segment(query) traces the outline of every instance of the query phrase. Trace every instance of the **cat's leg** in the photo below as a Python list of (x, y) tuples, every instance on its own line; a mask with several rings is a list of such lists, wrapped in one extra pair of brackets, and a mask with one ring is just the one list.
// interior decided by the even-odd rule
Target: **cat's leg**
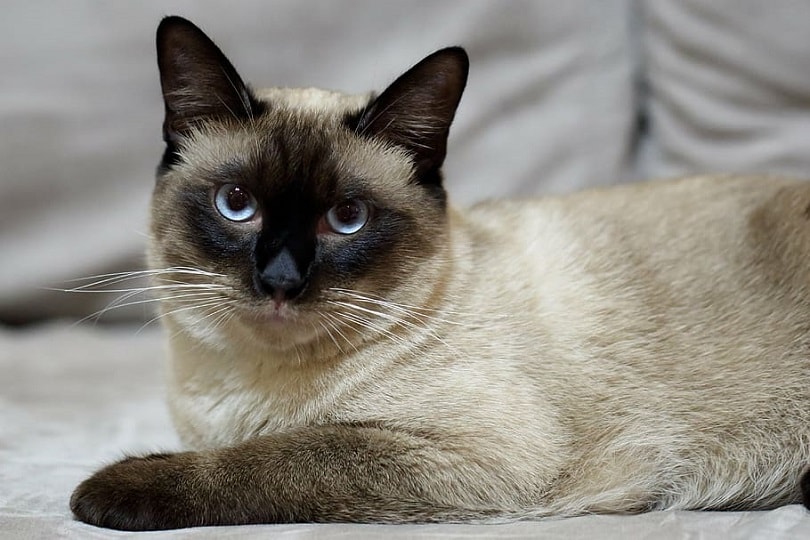
[(102, 469), (78, 486), (71, 499), (71, 509), (80, 520), (96, 525), (125, 530), (148, 530), (210, 525), (293, 522), (372, 522), (389, 523), (472, 520), (498, 516), (511, 505), (506, 494), (520, 491), (514, 486), (507, 488), (500, 473), (483, 471), (479, 461), (441, 450), (427, 440), (401, 433), (369, 427), (325, 426), (251, 440), (234, 447), (198, 452), (187, 452), (126, 459)]
[(805, 471), (800, 481), (800, 486), (803, 498), (803, 503), (806, 508), (810, 511), (810, 466)]

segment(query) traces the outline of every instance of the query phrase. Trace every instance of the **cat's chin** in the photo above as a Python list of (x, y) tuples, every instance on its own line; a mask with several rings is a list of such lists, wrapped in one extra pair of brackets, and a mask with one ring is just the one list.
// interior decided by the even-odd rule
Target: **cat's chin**
[(231, 323), (231, 329), (235, 325), (241, 326), (239, 334), (248, 334), (255, 345), (262, 345), (272, 349), (283, 350), (306, 344), (316, 339), (314, 327), (306, 313), (301, 312), (288, 304), (276, 305), (268, 302), (268, 305), (237, 310), (237, 315)]

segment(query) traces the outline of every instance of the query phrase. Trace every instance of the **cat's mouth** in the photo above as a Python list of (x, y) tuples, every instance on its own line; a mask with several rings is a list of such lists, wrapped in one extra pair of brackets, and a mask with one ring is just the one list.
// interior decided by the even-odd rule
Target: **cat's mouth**
[(308, 310), (299, 308), (295, 302), (289, 302), (277, 303), (273, 301), (268, 301), (238, 308), (236, 313), (237, 325), (257, 342), (276, 350), (290, 350), (302, 345), (315, 342), (319, 339), (318, 328), (318, 314)]
[(279, 301), (274, 299), (257, 305), (254, 305), (242, 310), (242, 318), (256, 324), (263, 325), (281, 326), (292, 323), (298, 316), (297, 310), (286, 301)]

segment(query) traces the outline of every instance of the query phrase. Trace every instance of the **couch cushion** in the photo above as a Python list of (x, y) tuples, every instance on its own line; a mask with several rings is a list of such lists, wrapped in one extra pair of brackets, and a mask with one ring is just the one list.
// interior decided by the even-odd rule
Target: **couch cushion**
[[(162, 107), (154, 51), (154, 31), (161, 16), (174, 11), (200, 24), (226, 52), (247, 80), (259, 86), (320, 86), (351, 92), (380, 89), (429, 52), (452, 43), (467, 46), (472, 59), (471, 79), (451, 136), (446, 172), (452, 200), (462, 204), (490, 196), (572, 190), (581, 186), (613, 182), (623, 176), (633, 118), (626, 10), (629, 0), (596, 3), (589, 0), (496, 2), (459, 0), (398, 3), (364, 0), (351, 3), (248, 0), (233, 6), (217, 2), (56, 3), (45, 6), (22, 0), (4, 2), (0, 38), (4, 61), (0, 89), (0, 306), (0, 321), (21, 322), (47, 317), (84, 315), (105, 306), (110, 297), (52, 293), (40, 287), (65, 285), (66, 279), (141, 267), (147, 226), (147, 211), (154, 169), (161, 152)], [(110, 310), (102, 321), (149, 316), (140, 304), (131, 310)]]
[(667, 176), (706, 171), (779, 173), (803, 177), (810, 175), (810, 3), (796, 0), (648, 0), (643, 3), (643, 75), (648, 88), (649, 136), (643, 141), (639, 176)]

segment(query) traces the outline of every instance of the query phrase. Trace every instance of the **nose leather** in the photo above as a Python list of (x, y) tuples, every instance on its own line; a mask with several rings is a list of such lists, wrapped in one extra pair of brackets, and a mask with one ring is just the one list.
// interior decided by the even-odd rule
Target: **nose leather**
[(286, 297), (295, 296), (292, 293), (300, 292), (300, 289), (304, 283), (304, 279), (293, 256), (289, 250), (285, 247), (267, 263), (265, 267), (259, 274), (259, 281), (265, 293), (275, 296), (282, 294)]

